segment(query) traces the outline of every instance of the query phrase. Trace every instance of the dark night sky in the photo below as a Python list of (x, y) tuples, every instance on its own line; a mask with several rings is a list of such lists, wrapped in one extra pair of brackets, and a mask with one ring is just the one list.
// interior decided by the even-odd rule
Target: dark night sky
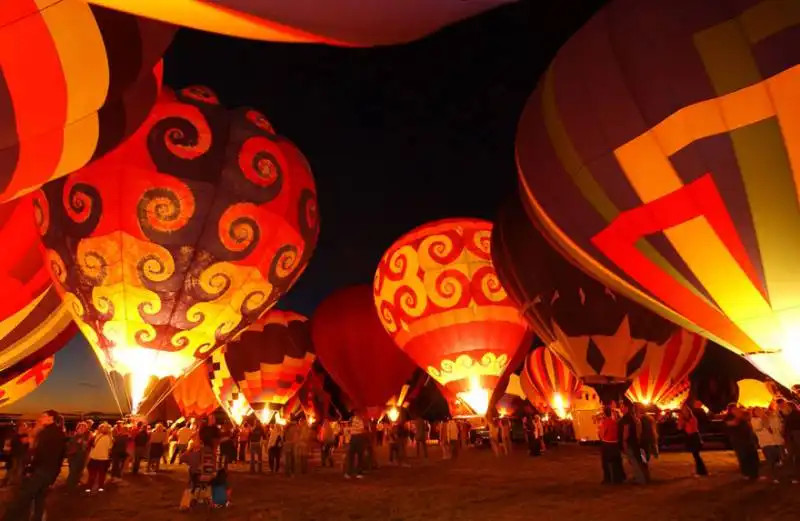
[(602, 2), (568, 1), (574, 5), (544, 16), (536, 1), (512, 4), (444, 30), (424, 40), (403, 46), (363, 49), (250, 42), (188, 31), (180, 33), (166, 58), (166, 82), (175, 88), (198, 83), (213, 88), (226, 106), (251, 106), (264, 112), (279, 133), (294, 141), (308, 158), (317, 182), (321, 221), (320, 242), (307, 271), (280, 305), (308, 315), (329, 292), (344, 285), (370, 282), (382, 253), (402, 234), (429, 220), (457, 216), (492, 218), (499, 203), (515, 186), (514, 139), (517, 121), (525, 101), (559, 46), (581, 25)]
[[(322, 224), (319, 244), (307, 271), (280, 305), (309, 315), (325, 296), (338, 287), (371, 281), (379, 257), (394, 240), (412, 228), (430, 220), (455, 216), (473, 216), (491, 219), (501, 200), (515, 188), (514, 139), (517, 119), (529, 94), (559, 46), (604, 2), (599, 0), (546, 3), (521, 1), (451, 27), (421, 41), (401, 46), (363, 49), (250, 42), (191, 31), (181, 31), (165, 59), (167, 84), (177, 88), (197, 83), (213, 88), (227, 107), (249, 105), (265, 113), (278, 132), (294, 141), (308, 158), (316, 178)], [(37, 409), (44, 405), (76, 410), (98, 408), (113, 410), (104, 394), (105, 382), (84, 339), (76, 339), (59, 355), (53, 375), (41, 389), (12, 408)]]

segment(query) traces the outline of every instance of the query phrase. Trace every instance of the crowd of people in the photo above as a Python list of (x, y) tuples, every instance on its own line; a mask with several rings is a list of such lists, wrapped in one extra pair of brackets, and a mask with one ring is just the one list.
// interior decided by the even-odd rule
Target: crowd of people
[[(504, 418), (474, 420), (450, 419), (432, 424), (420, 418), (392, 422), (385, 418), (375, 422), (356, 411), (349, 421), (309, 421), (304, 416), (287, 422), (276, 416), (266, 425), (253, 419), (240, 425), (216, 425), (215, 416), (172, 424), (120, 421), (113, 425), (82, 420), (68, 430), (56, 411), (45, 411), (34, 427), (20, 422), (6, 445), (8, 457), (2, 484), (14, 487), (14, 493), (1, 521), (42, 520), (46, 496), (67, 462), (65, 491), (101, 494), (107, 485), (130, 475), (160, 473), (163, 467), (186, 466), (188, 483), (180, 500), (180, 508), (189, 508), (200, 501), (219, 508), (229, 505), (232, 492), (228, 477), (229, 466), (235, 465), (252, 473), (264, 473), (264, 459), (268, 472), (292, 477), (309, 472), (312, 454), (318, 450), (320, 467), (335, 467), (337, 458), (345, 479), (363, 479), (366, 472), (377, 469), (376, 447), (387, 447), (389, 465), (408, 466), (408, 450), (415, 450), (417, 458), (428, 459), (428, 443), (439, 442), (443, 459), (455, 460), (467, 445), (488, 445), (498, 457), (511, 455), (515, 420)], [(748, 479), (800, 482), (800, 408), (794, 403), (779, 397), (767, 408), (746, 409), (731, 403), (724, 417), (729, 442), (736, 455), (742, 475)], [(604, 483), (612, 484), (626, 482), (625, 460), (635, 483), (644, 484), (650, 482), (650, 466), (659, 453), (659, 424), (663, 419), (647, 412), (642, 405), (625, 401), (605, 407), (598, 429)], [(561, 421), (545, 421), (539, 414), (521, 418), (521, 430), (530, 456), (539, 456), (563, 434), (569, 439)], [(686, 405), (677, 413), (677, 424), (694, 459), (696, 476), (709, 475), (702, 457), (701, 410)], [(759, 448), (767, 462), (765, 475), (759, 476)]]
[[(727, 438), (736, 456), (740, 471), (745, 480), (771, 479), (776, 484), (785, 480), (795, 484), (800, 483), (800, 409), (796, 403), (779, 397), (766, 408), (747, 408), (731, 403), (722, 418), (726, 426)], [(598, 429), (601, 446), (601, 464), (603, 472), (603, 483), (616, 484), (625, 482), (627, 478), (623, 465), (623, 458), (628, 462), (635, 483), (645, 484), (650, 481), (650, 462), (659, 455), (658, 420), (640, 404), (623, 401), (618, 408), (613, 403), (605, 408)], [(695, 464), (694, 476), (700, 477), (709, 475), (701, 453), (703, 445), (699, 416), (705, 416), (698, 403), (696, 408), (685, 403), (677, 415), (678, 427), (684, 436), (686, 449), (692, 456)], [(760, 475), (759, 448), (763, 453), (766, 464), (766, 474)]]
[[(114, 424), (85, 420), (68, 427), (55, 411), (46, 411), (34, 426), (20, 421), (6, 443), (7, 463), (2, 485), (13, 487), (14, 493), (2, 521), (42, 520), (46, 495), (66, 464), (65, 491), (93, 495), (104, 492), (107, 484), (121, 480), (126, 475), (155, 474), (178, 465), (186, 466), (188, 473), (187, 487), (179, 504), (187, 509), (200, 500), (217, 507), (229, 504), (232, 491), (228, 479), (229, 466), (236, 465), (253, 473), (263, 473), (265, 459), (268, 472), (292, 477), (309, 472), (312, 453), (319, 451), (319, 465), (326, 468), (340, 465), (345, 479), (363, 479), (366, 472), (377, 468), (376, 447), (387, 447), (390, 465), (408, 466), (408, 450), (415, 450), (417, 458), (428, 459), (428, 445), (433, 439), (441, 446), (443, 459), (455, 460), (466, 446), (486, 443), (498, 456), (511, 454), (512, 420), (507, 418), (471, 423), (464, 419), (450, 419), (432, 424), (420, 418), (390, 422), (386, 417), (376, 422), (356, 412), (349, 421), (309, 421), (303, 416), (292, 421), (284, 421), (278, 416), (266, 425), (253, 419), (237, 426), (228, 422), (217, 426), (214, 416), (167, 425), (163, 423), (147, 424), (141, 421), (119, 421)], [(544, 451), (546, 430), (539, 416), (523, 418), (522, 425), (530, 455), (538, 456)]]

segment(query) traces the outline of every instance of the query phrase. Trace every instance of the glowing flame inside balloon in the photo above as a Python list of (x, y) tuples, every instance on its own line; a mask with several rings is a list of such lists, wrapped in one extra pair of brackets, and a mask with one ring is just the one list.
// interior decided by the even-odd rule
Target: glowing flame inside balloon
[(561, 393), (557, 392), (553, 394), (551, 402), (551, 406), (553, 410), (559, 418), (566, 418), (568, 415), (569, 402), (563, 397)]
[(276, 415), (276, 411), (272, 411), (268, 406), (264, 406), (266, 407), (258, 412), (257, 415), (259, 420), (262, 424), (266, 424), (270, 422), (273, 416)]
[(140, 405), (145, 398), (151, 378), (179, 377), (191, 371), (199, 362), (187, 366), (186, 358), (183, 354), (123, 345), (118, 345), (107, 350), (111, 368), (121, 374), (128, 376), (128, 393), (132, 413), (137, 413)]
[(391, 407), (387, 412), (387, 416), (391, 422), (396, 422), (398, 419), (400, 414), (399, 410), (395, 407)]
[(480, 378), (477, 376), (470, 376), (470, 390), (457, 393), (458, 397), (466, 403), (471, 408), (473, 412), (480, 416), (485, 416), (489, 408), (490, 396), (489, 390), (485, 389), (481, 387)]
[(508, 416), (508, 410), (504, 408), (500, 408), (502, 409), (499, 409), (499, 414), (501, 418), (504, 417)]
[(229, 410), (229, 415), (231, 419), (237, 426), (242, 424), (244, 418), (253, 412), (248, 403), (241, 393), (232, 403)]
[(314, 416), (315, 415), (308, 415), (307, 418), (306, 417), (309, 426), (313, 425), (316, 420)]
[(281, 425), (282, 426), (287, 424), (286, 420), (281, 414), (277, 413), (274, 417), (275, 417), (275, 421), (277, 425)]

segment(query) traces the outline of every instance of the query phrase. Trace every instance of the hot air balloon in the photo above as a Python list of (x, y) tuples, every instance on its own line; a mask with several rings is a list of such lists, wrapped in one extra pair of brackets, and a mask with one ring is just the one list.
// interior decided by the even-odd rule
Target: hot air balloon
[(546, 347), (539, 347), (531, 352), (527, 358), (520, 379), (521, 386), (532, 405), (539, 405), (537, 398), (544, 399), (544, 405), (562, 418), (567, 417), (574, 397), (580, 390), (582, 386), (581, 382), (571, 371), (567, 366)]
[(36, 194), (36, 214), (53, 282), (107, 371), (124, 375), (130, 406), (135, 412), (152, 378), (177, 377), (195, 368), (216, 348), (249, 327), (285, 293), (303, 270), (317, 241), (318, 227), (314, 182), (306, 160), (292, 143), (276, 135), (262, 114), (250, 109), (227, 111), (208, 88), (191, 87), (174, 94), (166, 92), (140, 130), (120, 148), (71, 176), (51, 182)]
[(445, 26), (515, 0), (482, 0), (466, 2), (462, 0), (372, 0), (339, 0), (332, 2), (312, 0), (217, 0), (210, 2), (191, 0), (170, 0), (166, 2), (155, 0), (88, 0), (95, 4), (188, 27), (227, 35), (260, 40), (300, 43), (321, 43), (346, 46), (371, 46), (403, 43), (421, 38)]
[(175, 29), (165, 24), (86, 4), (83, 0), (4, 0), (0, 14), (0, 136), (0, 203), (24, 194), (46, 182), (74, 171), (108, 152), (133, 133), (144, 120), (156, 100), (161, 81), (161, 56), (171, 41)]
[(677, 410), (682, 408), (689, 400), (691, 389), (691, 381), (687, 378), (673, 386), (662, 396), (658, 405), (661, 410)]
[(631, 400), (646, 405), (654, 405), (663, 408), (674, 399), (673, 387), (681, 385), (688, 379), (689, 375), (699, 362), (705, 350), (706, 339), (680, 328), (663, 347), (649, 350), (642, 369), (632, 382), (626, 393), (627, 397)]
[(47, 378), (52, 370), (55, 358), (56, 357), (52, 356), (41, 361), (12, 378), (7, 380), (0, 378), (0, 408), (6, 407), (23, 398), (38, 388)]
[(523, 312), (536, 333), (581, 381), (595, 388), (604, 400), (619, 399), (630, 381), (642, 367), (649, 351), (663, 345), (678, 328), (673, 324), (612, 291), (583, 273), (559, 255), (527, 218), (519, 200), (511, 197), (499, 212), (492, 240), (492, 255), (500, 280)]
[(32, 196), (25, 196), (16, 200), (0, 205), (0, 242), (3, 246), (3, 254), (0, 258), (0, 285), (4, 290), (4, 296), (0, 303), (0, 382), (8, 383), (50, 358), (76, 334), (77, 330), (67, 309), (63, 305), (50, 280), (45, 262), (38, 247), (38, 233), (33, 216)]
[(240, 391), (238, 385), (231, 375), (225, 357), (227, 350), (227, 346), (223, 346), (215, 351), (207, 361), (209, 365), (209, 377), (212, 391), (216, 397), (219, 403), (230, 419), (236, 425), (241, 425), (245, 417), (249, 416), (253, 412), (245, 397)]
[(385, 405), (392, 396), (397, 394), (416, 369), (415, 365), (386, 332), (375, 310), (373, 291), (371, 285), (361, 285), (342, 289), (330, 295), (317, 308), (312, 318), (311, 329), (315, 351), (321, 363), (337, 383), (358, 407), (372, 408), (382, 413)]
[(213, 413), (221, 405), (211, 387), (208, 360), (189, 373), (173, 383), (172, 396), (179, 408), (182, 416), (187, 418), (192, 417), (203, 418)]
[(300, 389), (308, 376), (315, 358), (308, 319), (300, 314), (288, 311), (273, 310), (255, 322), (237, 338), (228, 344), (225, 355), (225, 361), (232, 377), (252, 409), (263, 422), (268, 421), (272, 413), (284, 407), (290, 398)]
[(528, 102), (521, 119), (516, 144), (520, 179), (526, 206), (561, 251), (592, 276), (677, 323), (746, 356), (762, 370), (787, 387), (800, 381), (800, 214), (797, 179), (800, 171), (800, 114), (796, 102), (800, 79), (800, 3), (793, 1), (615, 0), (602, 9), (561, 49)]
[(400, 238), (389, 248), (380, 261), (374, 280), (375, 305), (383, 325), (400, 348), (443, 387), (446, 394), (457, 397), (479, 415), (485, 415), (489, 408), (492, 393), (520, 348), (528, 345), (530, 338), (527, 326), (500, 283), (492, 265), (490, 246), (492, 223), (478, 219), (445, 219), (420, 226)]

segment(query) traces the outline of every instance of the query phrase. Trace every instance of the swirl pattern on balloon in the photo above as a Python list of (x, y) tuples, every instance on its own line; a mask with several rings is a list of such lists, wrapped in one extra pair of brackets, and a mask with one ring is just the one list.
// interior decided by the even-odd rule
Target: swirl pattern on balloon
[(476, 219), (450, 219), (427, 224), (408, 233), (389, 248), (379, 263), (373, 286), (376, 310), (384, 327), (400, 348), (439, 382), (455, 392), (468, 390), (476, 377), (483, 387), (493, 388), (527, 335), (527, 326), (500, 283), (492, 265), (490, 247), (491, 223)]
[(314, 180), (302, 153), (245, 110), (227, 111), (208, 88), (189, 88), (174, 94), (166, 91), (143, 126), (120, 149), (67, 178), (48, 184), (37, 196), (37, 221), (55, 285), (97, 352), (103, 353), (106, 367), (122, 374), (134, 373), (137, 357), (126, 353), (132, 349), (161, 352), (155, 363), (170, 363), (169, 375), (177, 376), (252, 324), (290, 288), (309, 260), (317, 241), (318, 225)]

